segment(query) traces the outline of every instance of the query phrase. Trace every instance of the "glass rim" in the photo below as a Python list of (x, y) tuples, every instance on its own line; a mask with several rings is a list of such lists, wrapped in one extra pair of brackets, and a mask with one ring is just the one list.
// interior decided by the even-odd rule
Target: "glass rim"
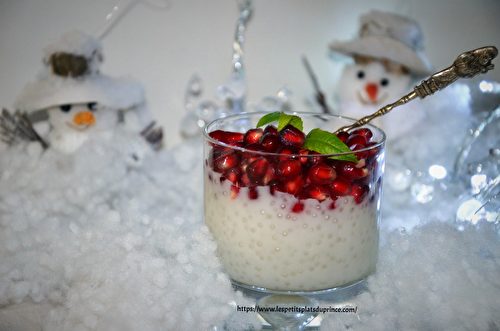
[[(210, 143), (242, 152), (247, 152), (260, 155), (267, 156), (307, 157), (317, 157), (319, 154), (300, 155), (302, 154), (282, 154), (273, 152), (257, 151), (252, 150), (242, 147), (231, 145), (217, 140), (210, 137), (208, 130), (209, 127), (217, 122), (228, 120), (233, 120), (239, 117), (246, 117), (254, 115), (259, 115), (263, 116), (271, 112), (260, 111), (258, 112), (244, 112), (223, 117), (214, 120), (205, 125), (203, 129), (203, 135)], [(386, 134), (382, 129), (372, 124), (366, 123), (358, 128), (365, 127), (373, 128), (381, 133), (382, 139), (374, 145), (357, 150), (348, 152), (327, 154), (320, 154), (325, 157), (349, 155), (372, 150), (385, 144), (386, 140)], [(349, 121), (353, 123), (358, 120), (341, 115), (310, 112), (285, 111), (286, 114), (301, 116), (303, 115), (312, 116), (317, 118), (326, 117), (332, 117)]]

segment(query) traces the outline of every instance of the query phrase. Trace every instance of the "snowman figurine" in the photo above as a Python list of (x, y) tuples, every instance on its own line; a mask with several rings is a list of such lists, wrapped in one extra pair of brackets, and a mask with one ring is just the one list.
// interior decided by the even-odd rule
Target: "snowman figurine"
[(119, 121), (119, 114), (134, 109), (140, 109), (144, 102), (144, 93), (142, 85), (137, 81), (127, 78), (112, 78), (99, 73), (99, 67), (103, 60), (102, 47), (99, 39), (77, 31), (72, 31), (62, 36), (60, 40), (47, 46), (44, 50), (44, 67), (37, 80), (27, 85), (16, 100), (14, 105), (17, 110), (30, 113), (37, 112), (47, 113), (50, 127), (47, 139), (51, 148), (63, 153), (73, 153), (85, 143), (93, 134), (113, 129)]
[[(360, 17), (360, 23), (359, 38), (350, 41), (334, 42), (329, 46), (334, 58), (338, 53), (351, 57), (355, 62), (345, 66), (341, 74), (336, 92), (337, 108), (342, 115), (358, 119), (371, 114), (386, 105), (396, 101), (410, 91), (411, 83), (418, 79), (431, 74), (432, 68), (423, 52), (423, 35), (418, 24), (409, 18), (386, 12), (373, 11)], [(425, 117), (424, 111), (416, 110), (412, 111), (399, 110), (371, 122), (384, 129), (390, 138), (396, 138), (402, 134)]]

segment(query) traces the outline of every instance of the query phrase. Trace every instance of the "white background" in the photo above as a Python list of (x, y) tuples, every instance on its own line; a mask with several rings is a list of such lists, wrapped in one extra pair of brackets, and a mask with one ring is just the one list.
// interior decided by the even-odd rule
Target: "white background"
[[(359, 16), (373, 9), (398, 13), (414, 18), (421, 24), (427, 56), (437, 70), (449, 66), (459, 53), (487, 45), (500, 46), (500, 0), (411, 1), (391, 0), (380, 1), (362, 0), (254, 0), (254, 11), (245, 36), (244, 53), (249, 87), (248, 102), (257, 103), (266, 95), (275, 95), (280, 88), (286, 86), (294, 92), (293, 101), (295, 108), (301, 108), (305, 97), (312, 92), (312, 86), (301, 61), (301, 56), (306, 55), (315, 71), (322, 89), (332, 98), (342, 65), (333, 61), (328, 55), (328, 45), (334, 40), (348, 40), (357, 36)], [(232, 44), (238, 12), (236, 1), (230, 0), (168, 0), (168, 8), (163, 10), (138, 3), (126, 14), (103, 40), (105, 61), (100, 71), (110, 76), (133, 76), (144, 85), (149, 108), (166, 133), (166, 144), (170, 149), (182, 141), (179, 132), (180, 121), (185, 112), (184, 92), (190, 76), (196, 72), (204, 82), (203, 99), (213, 100), (217, 86), (224, 84), (231, 73)], [(91, 34), (119, 0), (0, 0), (0, 106), (10, 108), (25, 84), (34, 79), (41, 68), (42, 49), (59, 38), (61, 34), (76, 28)], [(500, 82), (500, 64), (497, 58), (497, 69), (483, 77)]]

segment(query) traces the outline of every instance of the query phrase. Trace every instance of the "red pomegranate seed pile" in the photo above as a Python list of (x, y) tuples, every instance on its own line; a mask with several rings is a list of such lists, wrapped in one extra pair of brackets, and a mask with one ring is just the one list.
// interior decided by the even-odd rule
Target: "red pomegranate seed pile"
[[(353, 196), (357, 203), (361, 203), (370, 193), (369, 183), (373, 180), (372, 173), (376, 166), (377, 149), (357, 152), (358, 163), (328, 158), (311, 150), (301, 148), (306, 134), (289, 124), (279, 131), (273, 125), (269, 125), (264, 129), (251, 129), (244, 133), (216, 130), (209, 134), (211, 138), (231, 146), (243, 147), (248, 150), (243, 151), (219, 145), (213, 144), (209, 154), (208, 165), (212, 170), (221, 174), (221, 182), (228, 180), (231, 184), (231, 198), (237, 198), (241, 187), (249, 188), (248, 195), (250, 199), (258, 199), (257, 186), (268, 186), (272, 195), (277, 191), (291, 194), (299, 200), (291, 210), (300, 213), (303, 209), (303, 204), (300, 200), (307, 199), (315, 199), (321, 202), (328, 199), (332, 199), (331, 208), (335, 206), (335, 201), (342, 196)], [(373, 134), (368, 128), (360, 128), (348, 133), (343, 131), (337, 135), (353, 152), (377, 144), (371, 141)]]

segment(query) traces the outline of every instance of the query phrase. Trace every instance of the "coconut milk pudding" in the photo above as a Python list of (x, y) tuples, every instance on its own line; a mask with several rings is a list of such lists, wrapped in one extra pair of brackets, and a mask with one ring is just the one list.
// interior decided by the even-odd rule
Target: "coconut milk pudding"
[[(293, 122), (299, 117), (287, 115), (285, 125), (272, 123), (262, 128), (262, 120), (253, 128), (242, 133), (225, 130), (212, 130), (205, 134), (204, 205), (205, 221), (217, 243), (217, 252), (226, 271), (232, 280), (242, 284), (279, 291), (317, 291), (350, 285), (367, 277), (376, 268), (379, 240), (379, 206), (384, 158), (383, 145), (373, 139), (373, 133), (370, 129), (364, 128), (338, 134), (313, 130), (307, 135), (302, 132), (302, 123)], [(342, 153), (332, 154), (331, 146)], [(326, 147), (322, 146), (323, 140), (328, 142)]]
[(291, 210), (298, 200), (285, 193), (277, 192), (272, 196), (265, 187), (258, 187), (259, 199), (250, 199), (245, 193), (240, 191), (241, 196), (231, 200), (230, 182), (220, 184), (220, 177), (213, 173), (212, 181), (206, 176), (205, 192), (206, 198), (205, 222), (218, 242), (218, 253), (230, 277), (237, 282), (276, 290), (305, 291), (327, 289), (352, 283), (369, 275), (375, 268), (378, 254), (379, 234), (377, 210), (373, 205), (374, 201), (367, 200), (357, 205), (352, 196), (337, 199), (333, 210), (327, 202), (321, 203), (314, 199), (303, 200), (304, 208), (301, 213), (296, 213)]

